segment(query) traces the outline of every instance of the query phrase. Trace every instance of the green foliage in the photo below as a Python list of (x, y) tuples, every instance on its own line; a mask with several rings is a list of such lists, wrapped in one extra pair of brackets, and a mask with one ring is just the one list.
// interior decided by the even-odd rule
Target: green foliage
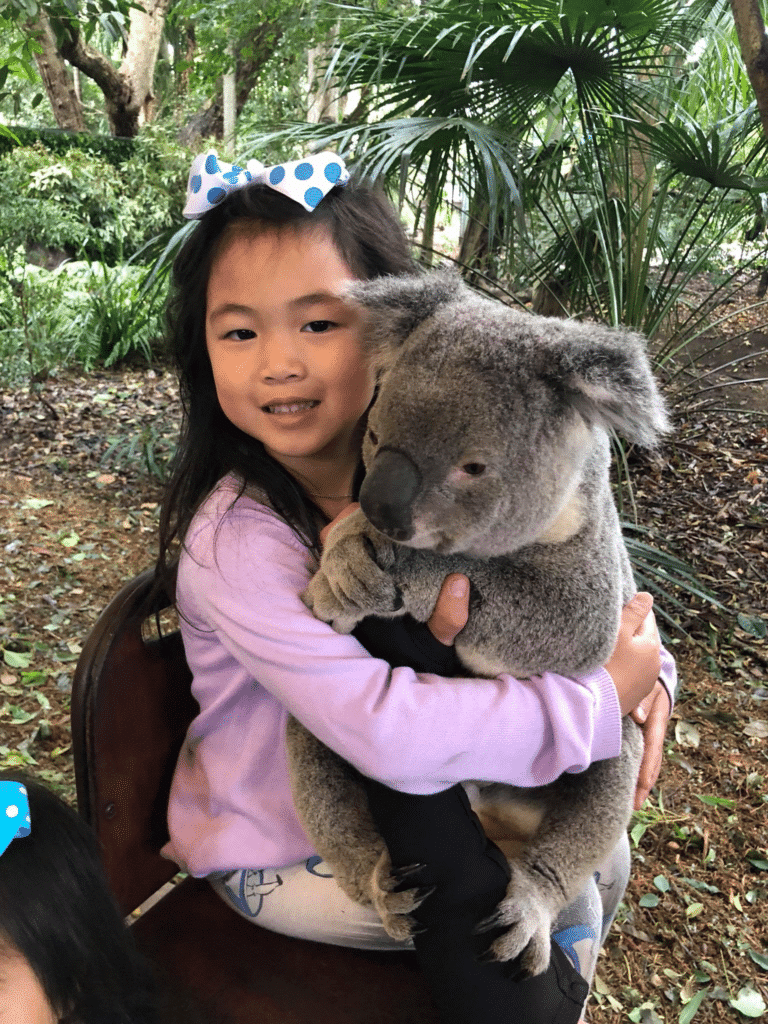
[[(461, 202), (467, 225), (459, 258), (477, 280), (487, 274), (514, 294), (536, 286), (563, 297), (567, 313), (640, 328), (649, 336), (673, 334), (670, 351), (678, 351), (705, 328), (712, 304), (681, 314), (685, 288), (695, 274), (716, 263), (721, 245), (735, 238), (768, 182), (761, 173), (766, 147), (730, 23), (715, 0), (577, 4), (555, 0), (499, 0), (479, 6), (468, 0), (426, 0), (409, 18), (386, 10), (373, 20), (363, 9), (349, 9), (343, 39), (326, 72), (343, 90), (364, 89), (369, 113), (364, 124), (294, 125), (269, 134), (257, 125), (249, 146), (333, 144), (363, 172), (385, 182), (422, 217), (423, 244), (430, 249), (435, 218), (447, 203)], [(712, 301), (724, 300), (731, 277)]]
[(57, 365), (66, 365), (76, 362), (81, 339), (69, 289), (63, 276), (42, 271), (34, 267), (24, 267), (24, 278), (17, 278), (12, 286), (7, 280), (0, 281), (0, 379), (5, 384), (15, 384), (31, 379)]
[[(0, 204), (32, 203), (34, 209), (48, 211), (43, 223), (27, 218), (30, 228), (17, 243), (64, 250), (72, 256), (82, 255), (114, 264), (172, 226), (179, 218), (189, 161), (187, 152), (159, 137), (148, 136), (130, 145), (130, 154), (116, 167), (102, 158), (79, 148), (70, 148), (56, 156), (39, 143), (29, 147), (18, 147), (0, 158)], [(0, 224), (0, 247), (4, 244), (2, 223), (9, 223), (5, 217)]]
[[(97, 32), (106, 32), (116, 40), (120, 39), (128, 19), (130, 8), (135, 5), (134, 0), (35, 0), (5, 0), (0, 15), (0, 27), (4, 37), (8, 34), (22, 32), (31, 20), (37, 18), (41, 12), (47, 15), (56, 34), (60, 35), (69, 23), (75, 20), (87, 43)], [(0, 72), (5, 67), (13, 74), (26, 76), (31, 82), (37, 78), (33, 55), (41, 50), (38, 43), (28, 35), (21, 35), (22, 41), (17, 51), (0, 60)]]
[(665, 640), (670, 636), (663, 623), (676, 632), (689, 635), (679, 620), (687, 617), (691, 599), (699, 600), (724, 612), (728, 611), (710, 589), (698, 578), (696, 570), (682, 559), (638, 538), (649, 532), (638, 524), (624, 521), (622, 525), (626, 545), (631, 559), (634, 577), (638, 588), (652, 594), (656, 600), (654, 610), (657, 617), (661, 619), (660, 630)]
[(103, 263), (82, 261), (65, 263), (53, 272), (27, 265), (23, 282), (24, 305), (18, 302), (5, 282), (0, 283), (3, 314), (0, 320), (0, 378), (5, 383), (17, 383), (58, 366), (77, 365), (89, 370), (98, 364), (109, 366), (130, 358), (138, 357), (150, 361), (162, 344), (166, 282), (159, 278), (150, 279), (151, 271), (147, 267), (127, 265), (110, 267)]
[(133, 468), (138, 468), (149, 476), (161, 480), (165, 480), (175, 452), (176, 432), (171, 437), (159, 424), (151, 423), (143, 426), (127, 435), (109, 438), (109, 445), (101, 460), (102, 465), (120, 472)]
[[(124, 253), (142, 250), (161, 245), (179, 222), (190, 155), (158, 131), (151, 130), (122, 150), (119, 167), (78, 147), (63, 147), (58, 155), (39, 143), (15, 148), (0, 158), (0, 372), (5, 381), (17, 381), (50, 371), (54, 366), (76, 364), (89, 368), (100, 363), (108, 366), (136, 355), (148, 360), (155, 354), (163, 334), (163, 312), (167, 278), (148, 267), (124, 262)], [(53, 254), (86, 259), (65, 262), (54, 273), (26, 263), (33, 250), (38, 257)], [(61, 133), (54, 133), (56, 140), (69, 138)]]
[(64, 268), (76, 294), (86, 293), (88, 297), (86, 308), (79, 319), (82, 344), (80, 359), (88, 370), (97, 362), (110, 366), (135, 354), (141, 355), (149, 362), (163, 332), (162, 319), (164, 296), (158, 288), (150, 292), (144, 287), (149, 271), (143, 267), (134, 267), (129, 264), (112, 268), (102, 263), (74, 263)]
[(228, 46), (233, 45), (240, 57), (247, 60), (259, 54), (254, 49), (254, 45), (274, 51), (264, 75), (273, 94), (293, 81), (298, 85), (306, 72), (306, 50), (325, 38), (339, 17), (341, 11), (333, 4), (308, 0), (264, 0), (258, 4), (245, 0), (224, 0), (215, 7), (203, 0), (178, 0), (168, 18), (172, 27), (188, 22), (194, 23), (197, 46), (193, 69), (197, 83), (211, 91), (215, 90), (220, 76), (231, 69), (232, 61)]
[[(749, 173), (764, 161), (765, 145), (753, 104), (736, 119), (710, 126), (706, 131), (685, 122), (633, 125), (631, 131), (586, 138), (576, 147), (579, 126), (562, 113), (568, 130), (568, 174), (555, 167), (541, 189), (530, 198), (532, 234), (516, 240), (515, 251), (537, 280), (566, 282), (571, 313), (587, 313), (600, 320), (637, 327), (652, 338), (664, 332), (677, 352), (706, 328), (710, 311), (723, 297), (735, 274), (726, 277), (706, 305), (684, 312), (684, 291), (694, 276), (714, 265), (722, 244), (735, 238), (754, 207), (749, 195), (768, 188), (768, 180)], [(648, 176), (642, 188), (638, 186), (635, 165), (639, 160)], [(748, 266), (743, 260), (736, 273)]]
[(9, 153), (18, 146), (27, 147), (35, 147), (37, 143), (55, 156), (64, 157), (73, 149), (88, 153), (109, 163), (118, 168), (134, 155), (139, 145), (138, 140), (131, 138), (116, 138), (111, 136), (95, 135), (84, 132), (69, 132), (53, 128), (34, 128), (19, 126), (11, 126), (9, 130), (13, 134), (7, 137), (0, 137), (0, 156)]

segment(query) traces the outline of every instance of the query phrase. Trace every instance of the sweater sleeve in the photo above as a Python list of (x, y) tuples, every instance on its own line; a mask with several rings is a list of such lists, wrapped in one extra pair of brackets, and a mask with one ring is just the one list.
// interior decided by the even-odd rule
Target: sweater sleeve
[(661, 666), (659, 679), (665, 688), (669, 697), (670, 709), (670, 714), (673, 708), (678, 684), (677, 671), (675, 661), (669, 651), (662, 647), (661, 652)]
[(178, 597), (185, 635), (199, 650), (193, 689), (201, 707), (201, 729), (214, 727), (216, 717), (247, 716), (254, 687), (263, 687), (318, 738), (367, 775), (404, 792), (431, 793), (466, 779), (486, 779), (523, 786), (546, 785), (565, 771), (582, 769), (592, 761), (618, 755), (620, 745), (620, 709), (611, 677), (601, 668), (575, 681), (550, 673), (524, 681), (504, 675), (492, 680), (455, 678), (450, 680), (404, 667), (392, 669), (385, 661), (369, 656), (354, 637), (336, 634), (330, 626), (315, 619), (299, 598), (315, 569), (312, 558), (287, 525), (262, 505), (240, 500), (222, 516), (203, 516), (190, 532), (179, 572)]

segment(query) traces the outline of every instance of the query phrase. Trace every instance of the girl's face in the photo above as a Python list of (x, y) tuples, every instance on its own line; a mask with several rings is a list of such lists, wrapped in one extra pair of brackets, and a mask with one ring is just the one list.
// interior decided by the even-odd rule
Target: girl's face
[(256, 235), (238, 233), (225, 243), (212, 265), (207, 288), (206, 340), (219, 402), (226, 418), (247, 434), (263, 442), (266, 451), (313, 490), (339, 485), (339, 476), (354, 471), (360, 451), (359, 423), (372, 398), (375, 379), (363, 350), (360, 314), (341, 298), (345, 284), (353, 277), (324, 228), (267, 230)]

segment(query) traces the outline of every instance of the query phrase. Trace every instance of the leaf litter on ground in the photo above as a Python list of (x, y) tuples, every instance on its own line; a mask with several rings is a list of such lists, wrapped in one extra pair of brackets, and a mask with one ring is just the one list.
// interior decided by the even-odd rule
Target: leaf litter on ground
[[(589, 1023), (746, 1021), (763, 1015), (768, 991), (768, 742), (760, 725), (766, 721), (768, 650), (760, 623), (768, 622), (768, 494), (768, 428), (749, 412), (679, 415), (674, 434), (656, 459), (630, 458), (644, 542), (658, 545), (691, 564), (724, 605), (717, 609), (700, 600), (683, 601), (689, 640), (672, 634), (669, 643), (680, 664), (681, 686), (666, 741), (666, 756), (659, 784), (632, 823), (633, 872), (619, 915), (600, 956)], [(25, 767), (74, 802), (69, 706), (72, 672), (86, 634), (117, 589), (154, 561), (160, 482), (152, 467), (162, 467), (173, 449), (179, 417), (176, 384), (168, 373), (127, 369), (84, 376), (68, 373), (50, 377), (34, 390), (1, 391), (0, 547), (4, 553), (0, 599), (0, 767)]]

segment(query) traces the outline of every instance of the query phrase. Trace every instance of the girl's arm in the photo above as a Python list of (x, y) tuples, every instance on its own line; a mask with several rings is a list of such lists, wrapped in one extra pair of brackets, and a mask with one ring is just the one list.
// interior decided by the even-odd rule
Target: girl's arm
[[(661, 672), (666, 673), (669, 678), (662, 680), (661, 674), (652, 691), (632, 712), (632, 717), (640, 724), (644, 734), (644, 753), (638, 777), (634, 802), (635, 809), (639, 811), (658, 778), (662, 764), (664, 739), (673, 704), (674, 680), (676, 673), (674, 662), (670, 655), (661, 648)], [(456, 637), (468, 620), (468, 589), (466, 577), (452, 574), (445, 580), (432, 615), (427, 624), (428, 630), (435, 639), (439, 655), (441, 645), (446, 645), (443, 650), (451, 652)], [(626, 607), (622, 613), (625, 618), (629, 612)]]
[[(602, 668), (576, 681), (548, 673), (532, 680), (499, 679), (450, 681), (404, 668), (391, 669), (386, 662), (370, 657), (353, 637), (342, 636), (314, 618), (298, 597), (314, 571), (314, 561), (289, 528), (265, 507), (243, 500), (224, 515), (202, 516), (190, 534), (179, 574), (178, 594), (186, 642), (194, 649), (196, 666), (195, 693), (201, 703), (200, 729), (214, 728), (216, 716), (245, 716), (256, 703), (254, 681), (258, 682), (319, 738), (365, 774), (407, 792), (430, 793), (467, 778), (487, 778), (526, 786), (539, 785), (598, 759), (617, 755), (620, 743), (620, 705), (610, 675)], [(222, 496), (222, 510), (231, 504), (232, 494)]]

